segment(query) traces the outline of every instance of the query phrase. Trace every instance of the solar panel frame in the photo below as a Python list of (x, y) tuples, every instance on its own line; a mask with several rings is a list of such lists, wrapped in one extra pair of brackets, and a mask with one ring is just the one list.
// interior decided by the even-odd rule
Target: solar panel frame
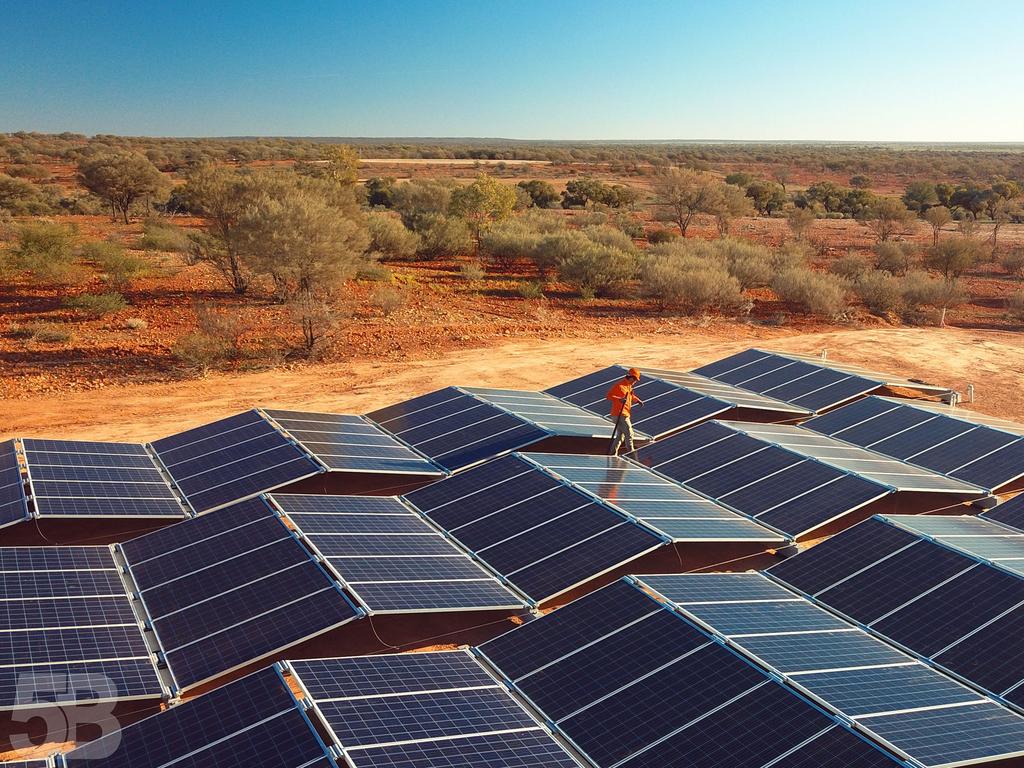
[(16, 442), (12, 439), (0, 442), (0, 528), (17, 523), (30, 518), (27, 496), (25, 490), (25, 483), (19, 461)]
[(559, 399), (547, 393), (474, 387), (458, 387), (459, 390), (532, 423), (556, 436), (570, 436), (596, 438), (611, 438), (613, 425), (610, 420), (578, 406)]

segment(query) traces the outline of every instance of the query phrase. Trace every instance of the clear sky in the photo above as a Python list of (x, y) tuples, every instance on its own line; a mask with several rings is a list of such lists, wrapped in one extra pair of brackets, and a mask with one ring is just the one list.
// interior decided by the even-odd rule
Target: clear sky
[(928, 141), (1024, 141), (1024, 0), (913, 0), (746, 0), (551, 0), (287, 1), (7, 0), (0, 4), (0, 129), (173, 136), (274, 135), (303, 136), (457, 136), (565, 139), (696, 139)]

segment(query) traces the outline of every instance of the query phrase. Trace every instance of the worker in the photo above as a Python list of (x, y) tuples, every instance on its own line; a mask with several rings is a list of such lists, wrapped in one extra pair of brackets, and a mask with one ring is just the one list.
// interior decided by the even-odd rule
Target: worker
[(642, 406), (644, 402), (634, 394), (634, 387), (639, 382), (641, 374), (637, 368), (630, 368), (624, 378), (613, 385), (606, 395), (606, 399), (611, 400), (611, 417), (616, 420), (611, 441), (610, 455), (618, 455), (624, 443), (627, 447), (627, 452), (632, 452), (634, 448), (634, 433), (631, 420), (631, 409), (633, 405)]

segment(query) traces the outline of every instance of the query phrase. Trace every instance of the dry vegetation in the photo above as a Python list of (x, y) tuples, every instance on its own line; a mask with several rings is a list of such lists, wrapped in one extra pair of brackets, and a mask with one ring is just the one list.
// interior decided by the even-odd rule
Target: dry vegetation
[(0, 137), (0, 397), (22, 397), (226, 372), (433, 358), (517, 339), (590, 339), (715, 331), (722, 338), (943, 323), (967, 329), (1017, 330), (1024, 321), (1024, 213), (1021, 208), (1024, 156), (1019, 147), (872, 147), (796, 145), (570, 145), (508, 142), (341, 145), (309, 140), (174, 140), (14, 134)]

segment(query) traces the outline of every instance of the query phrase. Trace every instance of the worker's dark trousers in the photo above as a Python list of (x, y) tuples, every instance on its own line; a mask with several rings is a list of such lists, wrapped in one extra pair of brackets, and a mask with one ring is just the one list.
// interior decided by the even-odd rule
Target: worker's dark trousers
[(609, 453), (618, 456), (624, 444), (626, 445), (626, 451), (630, 452), (634, 451), (634, 432), (630, 416), (624, 415), (617, 418), (611, 441), (611, 447)]

